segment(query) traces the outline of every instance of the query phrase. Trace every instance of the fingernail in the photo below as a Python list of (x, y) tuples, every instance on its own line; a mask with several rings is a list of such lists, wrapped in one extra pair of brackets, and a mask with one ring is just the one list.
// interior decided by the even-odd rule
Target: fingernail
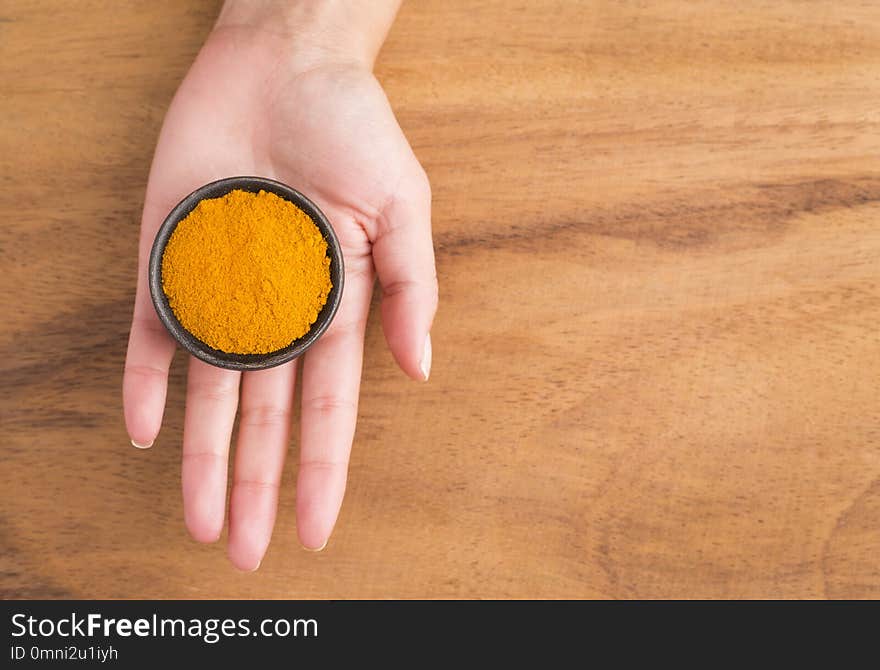
[(262, 558), (256, 565), (255, 567), (251, 568), (245, 568), (237, 566), (233, 562), (233, 567), (238, 571), (244, 574), (248, 574), (256, 572), (260, 567), (262, 562)]
[(432, 350), (430, 332), (426, 337), (422, 357), (420, 363), (420, 369), (425, 381), (429, 380), (432, 358)]
[(153, 446), (154, 442), (155, 441), (149, 441), (151, 442), (145, 444), (141, 444), (137, 442), (133, 439), (131, 439), (131, 445), (139, 449), (147, 449)]
[(329, 537), (320, 547), (316, 548), (311, 548), (304, 545), (301, 546), (307, 551), (315, 553), (323, 551), (326, 547), (328, 543), (329, 539)]

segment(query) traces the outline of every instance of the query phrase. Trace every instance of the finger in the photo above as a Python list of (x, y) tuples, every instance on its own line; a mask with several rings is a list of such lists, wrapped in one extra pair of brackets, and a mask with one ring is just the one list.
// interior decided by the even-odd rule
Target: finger
[(356, 421), (362, 361), (364, 332), (372, 292), (373, 272), (366, 259), (362, 268), (352, 268), (348, 271), (340, 310), (330, 329), (309, 351), (304, 362), (301, 425), (301, 456), (297, 487), (297, 527), (300, 540), (304, 547), (314, 550), (322, 549), (332, 532), (341, 504), (345, 488), (348, 463)]
[(131, 443), (140, 449), (152, 446), (161, 426), (166, 398), (168, 374), (176, 345), (164, 328), (150, 305), (150, 313), (136, 307), (130, 333), (123, 377), (123, 403), (126, 426)]
[(240, 419), (230, 506), (228, 554), (232, 563), (241, 570), (254, 570), (258, 568), (268, 546), (275, 521), (281, 477), (289, 440), (291, 412), (296, 369), (295, 362), (270, 369), (245, 373), (242, 383)]
[(123, 404), (126, 427), (132, 444), (140, 448), (151, 447), (158, 434), (163, 417), (167, 388), (168, 373), (176, 345), (159, 320), (151, 301), (147, 280), (147, 269), (149, 252), (155, 232), (159, 225), (158, 210), (148, 203), (144, 209), (141, 233), (139, 263), (134, 311), (128, 344), (123, 379)]
[(215, 367), (191, 357), (189, 369), (183, 444), (182, 480), (185, 523), (193, 538), (202, 542), (217, 541), (223, 528), (229, 446), (238, 400), (240, 373)]
[(382, 322), (387, 342), (400, 367), (414, 379), (427, 380), (430, 372), (431, 356), (430, 328), (437, 308), (438, 292), (430, 219), (431, 197), (427, 178), (420, 177), (404, 184), (383, 212), (373, 243), (373, 257), (383, 291), (382, 306)]

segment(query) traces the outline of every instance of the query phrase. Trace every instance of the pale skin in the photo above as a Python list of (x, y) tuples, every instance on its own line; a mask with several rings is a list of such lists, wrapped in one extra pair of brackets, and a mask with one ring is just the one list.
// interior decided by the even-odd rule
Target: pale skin
[(304, 192), (328, 215), (344, 249), (346, 277), (341, 307), (330, 329), (301, 360), (264, 371), (242, 373), (216, 368), (190, 358), (183, 440), (182, 484), (185, 523), (194, 540), (217, 542), (224, 527), (231, 434), (236, 412), (240, 412), (240, 428), (235, 449), (229, 508), (228, 556), (237, 569), (254, 570), (260, 565), (272, 536), (283, 466), (289, 443), (296, 366), (302, 365), (300, 460), (297, 483), (296, 524), (302, 546), (316, 551), (327, 545), (342, 503), (357, 414), (365, 326), (375, 279), (382, 288), (382, 323), (387, 342), (401, 369), (413, 379), (427, 381), (431, 364), (430, 330), (438, 301), (430, 218), (430, 187), (425, 174), (396, 121), (385, 94), (371, 72), (375, 58), (398, 9), (399, 0), (300, 1), (234, 0), (226, 3), (214, 29), (177, 92), (165, 118), (151, 168), (141, 226), (137, 290), (123, 382), (125, 421), (133, 445), (143, 448), (154, 444), (162, 423), (170, 365), (176, 346), (157, 318), (149, 296), (146, 271), (150, 247), (161, 221), (181, 198), (199, 186), (226, 176), (255, 175), (278, 179)]

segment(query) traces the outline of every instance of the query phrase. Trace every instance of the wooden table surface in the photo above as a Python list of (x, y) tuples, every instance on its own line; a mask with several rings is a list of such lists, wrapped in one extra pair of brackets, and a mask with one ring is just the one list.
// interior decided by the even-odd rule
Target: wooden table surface
[(152, 451), (131, 449), (121, 420), (121, 376), (134, 289), (137, 230), (151, 155), (166, 105), (214, 20), (217, 2), (4, 2), (0, 11), (0, 188), (2, 470), (0, 524), (0, 594), (6, 597), (348, 598), (353, 597), (880, 597), (880, 3), (863, 1), (623, 2), (415, 0), (404, 5), (376, 68), (402, 124), (432, 180), (441, 305), (434, 329), (434, 368), (429, 385), (407, 382), (384, 345), (375, 303), (367, 333), (365, 373), (347, 497), (330, 545), (321, 555), (304, 552), (296, 541), (293, 508), (297, 443), (291, 443), (275, 537), (260, 572), (242, 575), (227, 563), (224, 544), (197, 546), (183, 529), (179, 477), (185, 358), (175, 358), (165, 426)]

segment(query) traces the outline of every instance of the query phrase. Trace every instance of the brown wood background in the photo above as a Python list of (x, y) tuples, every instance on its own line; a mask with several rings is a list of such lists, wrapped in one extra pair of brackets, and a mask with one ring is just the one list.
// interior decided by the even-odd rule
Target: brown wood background
[(151, 154), (167, 102), (214, 20), (217, 2), (28, 2), (0, 5), (0, 190), (2, 458), (0, 592), (4, 597), (880, 597), (880, 3), (860, 1), (626, 2), (411, 1), (405, 5), (381, 57), (377, 72), (432, 180), (442, 305), (435, 325), (433, 380), (424, 386), (408, 382), (395, 367), (374, 314), (368, 330), (366, 370), (348, 494), (330, 547), (319, 555), (300, 550), (294, 532), (295, 441), (291, 447), (275, 538), (259, 573), (239, 574), (226, 561), (224, 543), (202, 547), (189, 540), (182, 523), (179, 474), (185, 359), (175, 360), (165, 427), (152, 451), (131, 449), (123, 427), (119, 388), (134, 288), (137, 229)]

